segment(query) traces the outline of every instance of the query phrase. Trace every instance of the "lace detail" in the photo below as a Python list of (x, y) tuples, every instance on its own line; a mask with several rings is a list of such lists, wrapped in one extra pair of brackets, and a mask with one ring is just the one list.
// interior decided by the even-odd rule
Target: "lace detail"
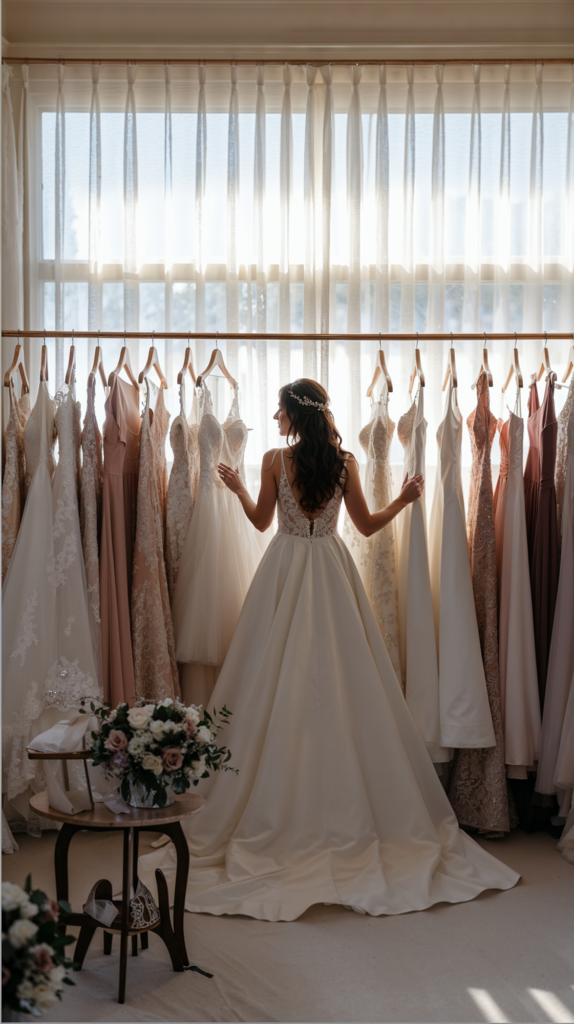
[(10, 759), (3, 772), (3, 787), (6, 791), (8, 800), (11, 800), (26, 789), (30, 782), (34, 780), (41, 785), (45, 775), (42, 770), (37, 768), (42, 762), (32, 761), (27, 757), (26, 747), (29, 743), (32, 723), (39, 718), (42, 712), (42, 703), (38, 696), (38, 685), (37, 681), (31, 681), (27, 693), (26, 698), (16, 720), (10, 723), (4, 721), (2, 729), (3, 744), (10, 747)]
[(94, 697), (97, 688), (93, 677), (88, 673), (82, 672), (79, 667), (79, 660), (70, 661), (62, 654), (59, 659), (53, 663), (46, 677), (44, 684), (44, 690), (41, 703), (43, 707), (56, 707), (63, 711), (78, 708), (82, 698)]
[(248, 438), (247, 427), (240, 417), (238, 386), (235, 387), (232, 403), (226, 419), (222, 425), (213, 414), (213, 405), (210, 391), (204, 382), (199, 390), (203, 409), (198, 432), (198, 440), (200, 459), (200, 470), (199, 481), (200, 485), (214, 486), (220, 490), (225, 487), (217, 472), (217, 465), (222, 461), (238, 470), (245, 483), (244, 454)]
[(477, 384), (477, 407), (467, 419), (472, 449), (472, 470), (468, 512), (469, 548), (475, 605), (490, 709), (496, 741), (496, 747), (484, 749), (460, 749), (456, 752), (449, 794), (449, 798), (460, 823), (484, 831), (499, 833), (509, 831), (510, 824), (505, 765), (498, 650), (497, 591), (494, 513), (490, 451), (496, 428), (496, 419), (490, 411), (489, 394), (486, 374), (482, 373)]
[(168, 485), (166, 517), (166, 565), (170, 595), (173, 597), (183, 550), (193, 509), (199, 474), (199, 458), (198, 425), (189, 423), (185, 415), (185, 405), (182, 394), (184, 387), (182, 383), (180, 393), (181, 413), (173, 422), (170, 433), (170, 442), (173, 453), (173, 463)]
[[(344, 537), (350, 548), (357, 550), (357, 559), (363, 582), (397, 677), (404, 687), (404, 680), (400, 661), (395, 532), (394, 523), (389, 524), (370, 538), (361, 537), (347, 512), (345, 516)], [(392, 500), (392, 476), (389, 463), (390, 448), (396, 425), (388, 416), (388, 391), (384, 388), (379, 401), (374, 403), (370, 420), (359, 433), (359, 441), (367, 456), (367, 466), (365, 480), (365, 494), (370, 511), (374, 512), (386, 507)]]
[[(146, 401), (141, 428), (136, 537), (134, 552), (131, 609), (133, 659), (136, 696), (151, 700), (179, 697), (180, 691), (175, 652), (175, 645), (163, 551), (164, 547), (163, 528), (166, 498), (166, 475), (165, 444), (170, 416), (164, 405), (163, 389), (158, 389), (147, 379)], [(151, 396), (156, 395), (155, 409), (151, 415)]]
[(68, 571), (76, 559), (78, 552), (77, 538), (73, 526), (78, 515), (78, 472), (80, 439), (79, 426), (79, 404), (74, 401), (71, 388), (65, 385), (55, 396), (55, 417), (56, 429), (59, 442), (59, 467), (62, 483), (61, 492), (54, 504), (53, 515), (53, 554), (48, 563), (49, 583), (56, 588), (66, 583)]
[(35, 630), (35, 612), (38, 601), (37, 591), (34, 591), (30, 598), (26, 599), (26, 606), (21, 617), (21, 631), (17, 639), (16, 646), (11, 654), (11, 658), (20, 657), (20, 667), (24, 666), (26, 658), (26, 651), (33, 645), (37, 646), (40, 643)]
[[(557, 448), (555, 474), (555, 479), (557, 510), (558, 536), (559, 546), (561, 546), (562, 534), (562, 520), (565, 498), (566, 474), (568, 457), (574, 455), (574, 371), (571, 376), (569, 388), (565, 403), (558, 417)], [(574, 493), (569, 498), (574, 500)]]
[(94, 405), (95, 383), (87, 390), (87, 407), (81, 441), (83, 460), (80, 495), (80, 522), (89, 606), (95, 635), (99, 637), (100, 617), (99, 558), (99, 538), (101, 526), (101, 511), (103, 480), (103, 463), (102, 438), (95, 415)]
[(281, 448), (281, 460), (282, 466), (278, 490), (277, 508), (278, 520), (278, 528), (277, 532), (304, 538), (312, 541), (335, 534), (344, 490), (339, 486), (335, 495), (328, 503), (321, 514), (313, 520), (308, 519), (304, 514), (295, 498), (286, 473), (283, 450)]
[(19, 530), (26, 493), (26, 478), (24, 445), (23, 440), (24, 430), (30, 411), (29, 394), (23, 395), (19, 401), (16, 398), (14, 382), (10, 379), (9, 395), (10, 399), (9, 417), (5, 432), (5, 460), (2, 490), (2, 584), (5, 578)]

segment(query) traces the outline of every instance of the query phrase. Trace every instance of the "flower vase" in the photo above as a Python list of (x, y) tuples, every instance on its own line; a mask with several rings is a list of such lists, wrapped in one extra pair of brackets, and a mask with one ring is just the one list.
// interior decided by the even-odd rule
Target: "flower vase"
[(136, 782), (130, 785), (130, 794), (127, 802), (131, 807), (143, 809), (162, 809), (170, 806), (174, 804), (175, 800), (175, 795), (172, 785), (168, 783), (165, 787), (166, 793), (166, 801), (162, 808), (155, 802), (156, 797), (153, 791), (148, 791), (144, 785)]

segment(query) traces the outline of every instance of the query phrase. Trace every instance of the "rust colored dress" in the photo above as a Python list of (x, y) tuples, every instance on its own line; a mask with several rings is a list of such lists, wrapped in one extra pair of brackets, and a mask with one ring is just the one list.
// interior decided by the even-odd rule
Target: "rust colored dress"
[(530, 445), (524, 476), (524, 482), (535, 640), (541, 710), (544, 703), (550, 647), (558, 587), (559, 565), (557, 511), (555, 480), (555, 471), (558, 429), (554, 401), (554, 384), (557, 376), (552, 373), (548, 376), (543, 403), (539, 405), (536, 381), (531, 385), (528, 426)]
[(131, 603), (132, 639), (134, 664), (135, 694), (149, 701), (159, 701), (180, 696), (179, 680), (175, 655), (175, 645), (164, 555), (166, 502), (167, 498), (167, 472), (165, 446), (170, 416), (165, 406), (162, 388), (158, 389), (146, 379), (146, 404), (142, 419), (137, 509), (137, 522), (134, 555)]
[(102, 504), (102, 531), (100, 561), (100, 587), (102, 662), (104, 689), (104, 699), (114, 706), (121, 701), (133, 701), (135, 694), (131, 633), (130, 604), (137, 503), (141, 418), (139, 414), (139, 391), (115, 374), (106, 405), (106, 419), (104, 433), (104, 474)]
[(490, 451), (496, 428), (496, 419), (490, 412), (489, 392), (486, 375), (482, 373), (477, 384), (477, 407), (467, 420), (472, 445), (472, 470), (468, 512), (469, 549), (476, 611), (489, 703), (497, 746), (484, 749), (459, 749), (456, 753), (451, 779), (449, 798), (460, 823), (487, 832), (501, 833), (511, 830), (506, 779), (500, 685), (498, 641), (497, 583), (494, 512)]

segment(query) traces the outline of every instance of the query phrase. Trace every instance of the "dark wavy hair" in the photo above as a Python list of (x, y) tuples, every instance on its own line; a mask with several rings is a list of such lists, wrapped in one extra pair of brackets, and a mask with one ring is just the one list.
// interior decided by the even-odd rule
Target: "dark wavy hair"
[(306, 398), (311, 402), (325, 404), (329, 402), (329, 395), (317, 381), (303, 378), (286, 385), (279, 390), (279, 399), (290, 422), (287, 442), (291, 437), (296, 447), (293, 453), (294, 459), (294, 481), (301, 493), (300, 505), (305, 512), (312, 514), (319, 511), (335, 494), (338, 487), (342, 485), (347, 473), (345, 457), (348, 453), (341, 448), (342, 439), (337, 429), (331, 411), (318, 409), (315, 405), (301, 404), (290, 392), (302, 399)]

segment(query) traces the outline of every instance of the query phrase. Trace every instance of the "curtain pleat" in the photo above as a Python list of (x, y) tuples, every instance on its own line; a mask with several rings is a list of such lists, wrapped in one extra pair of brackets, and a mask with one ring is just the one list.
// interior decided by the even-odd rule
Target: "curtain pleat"
[[(331, 281), (330, 269), (331, 263), (331, 234), (332, 196), (334, 181), (334, 138), (335, 134), (334, 117), (334, 104), (332, 87), (333, 81), (333, 70), (331, 65), (325, 65), (320, 68), (325, 94), (323, 126), (322, 163), (322, 255), (321, 278), (321, 318), (320, 333), (327, 334), (330, 329)], [(329, 341), (325, 337), (321, 342), (321, 375), (320, 382), (327, 391), (329, 387)]]
[[(364, 68), (356, 65), (351, 67), (351, 94), (347, 122), (347, 197), (349, 213), (349, 257), (348, 310), (347, 332), (359, 333), (361, 329), (361, 211), (363, 176), (363, 148), (361, 106), (359, 87)], [(351, 445), (356, 448), (358, 444), (358, 435), (361, 424), (361, 387), (360, 364), (361, 342), (350, 339), (347, 344), (350, 397), (349, 426), (352, 438)]]
[(444, 65), (435, 65), (436, 93), (433, 120), (432, 164), (431, 177), (431, 249), (429, 265), (427, 331), (444, 332), (445, 280), (444, 239), (445, 196), (445, 120), (443, 86)]
[(254, 166), (254, 238), (257, 263), (256, 268), (256, 320), (258, 383), (261, 442), (263, 451), (267, 450), (268, 445), (267, 400), (268, 377), (267, 366), (267, 342), (261, 335), (266, 332), (266, 271), (264, 246), (265, 218), (266, 152), (265, 145), (265, 121), (266, 109), (264, 84), (265, 80), (265, 68), (261, 64), (257, 69), (257, 81)]
[[(139, 327), (139, 287), (137, 253), (137, 225), (138, 179), (136, 108), (134, 85), (137, 77), (137, 66), (127, 65), (127, 90), (124, 129), (124, 328), (129, 331), (137, 331)], [(127, 341), (133, 363), (136, 367), (139, 362), (139, 345), (137, 341)]]
[[(480, 65), (473, 65), (474, 88), (471, 118), (469, 167), (469, 180), (466, 207), (465, 238), (465, 278), (463, 312), (463, 330), (474, 332), (480, 330), (481, 322), (481, 181), (482, 135), (480, 82)], [(473, 345), (475, 367), (477, 374), (479, 367), (479, 356), (481, 345), (476, 341)]]
[[(64, 65), (58, 64), (57, 72), (58, 78), (56, 109), (55, 142), (55, 330), (64, 330), (65, 321), (64, 249), (65, 245), (65, 204), (66, 184), (65, 177), (66, 153), (65, 130), (66, 122), (65, 113), (64, 80), (65, 70)], [(64, 382), (64, 339), (56, 338), (55, 342), (56, 362), (56, 389), (60, 388)]]
[(561, 329), (561, 331), (574, 331), (574, 64), (573, 64), (568, 118), (566, 172), (564, 214), (562, 241), (563, 256), (562, 261)]
[[(308, 64), (305, 69), (307, 92), (305, 123), (304, 175), (305, 256), (304, 273), (304, 316), (303, 325), (304, 333), (313, 333), (317, 332), (316, 311), (315, 223), (316, 216), (315, 203), (315, 142), (314, 85), (318, 68)], [(317, 344), (313, 341), (303, 341), (303, 364), (305, 377), (317, 379)]]
[[(281, 333), (289, 334), (291, 322), (290, 285), (290, 229), (293, 165), (293, 146), (291, 88), (293, 69), (291, 65), (285, 64), (283, 68), (283, 94), (280, 130), (280, 237), (279, 288), (279, 329)], [(290, 382), (290, 342), (287, 336), (279, 341), (279, 372), (281, 385)]]
[(544, 206), (543, 183), (544, 145), (543, 79), (543, 65), (537, 64), (535, 70), (535, 93), (532, 120), (529, 202), (527, 266), (527, 286), (525, 300), (525, 322), (533, 332), (540, 332), (543, 328), (544, 270)]
[[(407, 91), (405, 121), (403, 186), (403, 246), (401, 276), (401, 292), (400, 331), (406, 333), (415, 330), (415, 273), (416, 269), (414, 261), (414, 202), (416, 139), (415, 129), (414, 66), (410, 64), (407, 68)], [(403, 361), (401, 377), (402, 388), (406, 391), (410, 374), (410, 364), (412, 360), (413, 343), (406, 343), (404, 347), (406, 351), (406, 357)]]
[[(2, 74), (2, 251), (5, 256), (2, 261), (2, 325), (7, 329), (17, 329), (23, 327), (23, 298), (22, 215), (22, 192), (18, 164), (10, 84), (12, 69), (3, 64)], [(9, 338), (2, 344), (1, 378), (13, 359), (14, 346)], [(9, 410), (8, 390), (2, 387), (3, 423), (6, 424)], [(5, 258), (8, 253), (11, 258)]]
[[(206, 181), (207, 147), (207, 114), (205, 88), (206, 78), (206, 69), (204, 65), (198, 65), (199, 90), (198, 95), (196, 141), (195, 213), (196, 255), (195, 277), (196, 281), (195, 298), (195, 330), (202, 333), (206, 330), (204, 245), (204, 216)], [(198, 339), (196, 343), (196, 356), (200, 373), (206, 362), (205, 343)]]
[(379, 69), (379, 96), (377, 112), (375, 166), (376, 241), (375, 302), (375, 329), (385, 333), (389, 333), (390, 313), (390, 277), (389, 254), (389, 131), (387, 102), (386, 65), (381, 65)]
[(501, 145), (498, 201), (496, 215), (496, 248), (494, 310), (494, 329), (506, 334), (510, 329), (510, 262), (511, 240), (511, 202), (510, 198), (511, 142), (510, 91), (511, 65), (504, 65), (504, 83), (501, 120)]
[[(227, 202), (227, 241), (226, 292), (227, 327), (230, 332), (235, 333), (239, 332), (239, 289), (237, 255), (237, 222), (239, 207), (239, 116), (237, 78), (237, 67), (233, 64), (230, 69), (231, 79), (231, 86), (228, 128)], [(239, 348), (237, 340), (227, 340), (227, 364), (232, 377), (237, 378), (239, 371)]]
[[(101, 197), (101, 119), (99, 89), (101, 65), (93, 63), (91, 67), (92, 83), (92, 93), (89, 128), (89, 197), (88, 262), (88, 328), (91, 332), (102, 328), (102, 313), (103, 289), (100, 272), (100, 219)], [(95, 339), (88, 339), (88, 362), (93, 362), (96, 344)]]
[[(164, 302), (165, 316), (165, 330), (172, 330), (172, 271), (174, 259), (174, 217), (173, 194), (173, 134), (171, 88), (171, 65), (164, 64), (164, 98), (165, 102), (164, 113), (164, 271), (165, 277), (164, 286), (165, 298)], [(176, 366), (175, 346), (172, 339), (165, 339), (165, 354), (166, 372), (171, 376), (178, 372), (180, 366)]]

